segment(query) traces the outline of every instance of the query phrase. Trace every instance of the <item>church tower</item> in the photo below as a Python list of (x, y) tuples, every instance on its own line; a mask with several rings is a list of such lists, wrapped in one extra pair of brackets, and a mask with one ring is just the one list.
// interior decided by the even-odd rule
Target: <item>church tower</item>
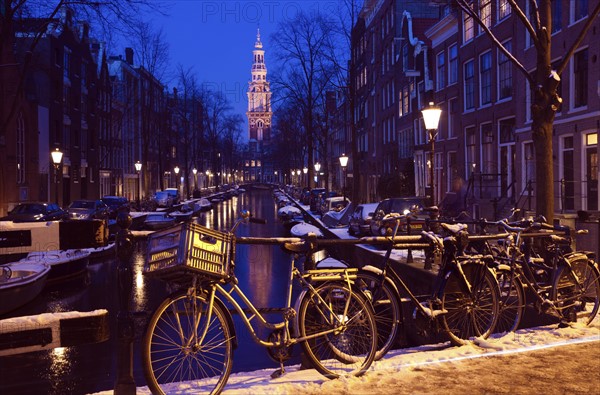
[(260, 30), (258, 30), (255, 45), (253, 52), (253, 61), (251, 73), (251, 79), (247, 93), (248, 99), (248, 107), (247, 114), (249, 130), (249, 139), (251, 146), (254, 142), (258, 143), (256, 147), (259, 151), (263, 141), (270, 141), (271, 133), (271, 121), (272, 117), (271, 106), (271, 95), (269, 83), (266, 78), (267, 74), (267, 70), (264, 60), (264, 52), (262, 43), (260, 37)]

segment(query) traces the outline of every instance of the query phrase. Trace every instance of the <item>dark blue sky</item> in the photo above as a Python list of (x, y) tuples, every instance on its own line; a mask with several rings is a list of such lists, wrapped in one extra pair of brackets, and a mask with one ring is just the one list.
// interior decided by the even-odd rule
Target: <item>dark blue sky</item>
[(196, 74), (199, 82), (206, 83), (212, 90), (222, 90), (234, 107), (235, 112), (245, 115), (247, 104), (246, 94), (252, 63), (252, 52), (256, 38), (256, 33), (259, 26), (264, 47), (266, 64), (269, 74), (275, 69), (270, 42), (270, 35), (275, 31), (279, 22), (290, 20), (300, 9), (307, 10), (318, 9), (326, 11), (336, 7), (339, 0), (303, 1), (289, 1), (279, 0), (251, 1), (170, 0), (169, 17), (152, 17), (157, 26), (162, 25), (166, 40), (169, 43), (173, 69), (180, 63), (185, 69), (192, 67)]

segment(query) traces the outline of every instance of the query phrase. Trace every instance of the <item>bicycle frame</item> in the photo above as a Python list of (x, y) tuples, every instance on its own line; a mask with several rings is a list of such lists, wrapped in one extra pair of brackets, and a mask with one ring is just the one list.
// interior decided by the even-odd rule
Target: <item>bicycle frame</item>
[[(209, 292), (209, 320), (215, 298), (221, 296), (233, 306), (233, 310), (239, 314), (255, 342), (261, 346), (268, 347), (288, 346), (338, 331), (340, 327), (346, 324), (327, 304), (315, 289), (311, 280), (322, 281), (343, 281), (348, 285), (348, 289), (352, 290), (351, 285), (357, 269), (335, 269), (309, 270), (304, 273), (300, 272), (295, 263), (298, 257), (294, 256), (290, 268), (285, 307), (278, 309), (283, 312), (283, 322), (272, 323), (266, 320), (260, 308), (255, 307), (243, 291), (237, 284), (237, 278), (232, 277), (227, 283), (231, 289), (225, 289), (220, 283), (213, 283), (206, 287), (198, 288)], [(299, 303), (307, 292), (317, 297), (330, 313), (329, 317), (334, 319), (335, 323), (338, 327), (316, 333), (310, 336), (300, 337), (298, 333), (291, 334), (289, 328), (289, 322), (292, 317), (297, 319), (297, 314), (286, 314), (291, 310), (293, 283), (295, 279), (299, 280), (303, 288), (303, 292), (296, 299), (295, 311), (297, 312)], [(262, 339), (258, 336), (252, 321), (256, 317), (261, 326), (271, 330), (284, 330), (281, 341), (273, 342)], [(347, 316), (349, 298), (347, 298), (343, 316)], [(296, 320), (293, 328), (299, 328)], [(235, 296), (240, 300), (239, 303)]]

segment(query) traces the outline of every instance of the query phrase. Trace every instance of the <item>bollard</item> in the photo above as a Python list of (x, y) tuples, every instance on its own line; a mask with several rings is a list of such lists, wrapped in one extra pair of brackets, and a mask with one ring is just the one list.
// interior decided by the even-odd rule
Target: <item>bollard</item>
[[(413, 261), (412, 248), (408, 248), (407, 255), (407, 263), (413, 263)], [(411, 235), (411, 217), (409, 216), (406, 217), (407, 223), (407, 235)]]
[(134, 329), (133, 321), (129, 308), (132, 296), (133, 278), (131, 259), (133, 252), (133, 236), (129, 229), (132, 223), (132, 218), (127, 212), (119, 212), (117, 219), (117, 223), (119, 230), (116, 236), (116, 251), (118, 259), (117, 279), (118, 283), (119, 311), (117, 317), (118, 349), (117, 372), (114, 395), (123, 395), (136, 394), (136, 388), (135, 381), (133, 377), (133, 351)]

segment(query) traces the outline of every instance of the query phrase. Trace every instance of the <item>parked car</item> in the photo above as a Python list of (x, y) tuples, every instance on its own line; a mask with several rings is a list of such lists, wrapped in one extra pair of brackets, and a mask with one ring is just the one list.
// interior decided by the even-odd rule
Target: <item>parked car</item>
[(350, 235), (359, 237), (371, 234), (370, 233), (370, 225), (372, 217), (377, 207), (378, 203), (367, 203), (365, 204), (359, 204), (349, 216), (349, 224), (348, 231)]
[(163, 191), (165, 191), (172, 197), (174, 206), (175, 205), (178, 204), (181, 202), (181, 198), (179, 192), (180, 191), (176, 188), (167, 188)]
[(324, 188), (313, 188), (310, 192), (309, 206), (310, 211), (315, 212), (316, 212), (319, 205), (319, 202), (322, 196), (326, 193), (326, 189)]
[(116, 219), (119, 212), (123, 211), (129, 213), (131, 208), (130, 207), (130, 203), (127, 198), (119, 196), (105, 196), (100, 199), (109, 207), (109, 218)]
[(426, 199), (425, 197), (405, 197), (401, 198), (391, 198), (385, 199), (379, 203), (373, 215), (370, 225), (370, 231), (373, 236), (383, 236), (391, 234), (395, 225), (395, 221), (391, 216), (399, 214), (404, 216), (401, 222), (399, 232), (406, 233), (408, 228), (407, 227), (408, 218), (410, 218), (410, 228), (411, 232), (418, 232), (422, 229), (426, 219), (429, 218), (429, 213), (424, 211)]
[(100, 219), (107, 220), (109, 217), (109, 207), (101, 200), (76, 200), (71, 203), (67, 209), (67, 218), (73, 220), (83, 220)]
[(174, 199), (172, 195), (171, 195), (166, 191), (157, 191), (154, 196), (154, 200), (156, 203), (157, 207), (162, 207), (169, 208), (173, 206), (174, 204)]
[(345, 208), (350, 202), (347, 198), (340, 196), (334, 197), (329, 197), (322, 200), (319, 208), (318, 209), (319, 214), (322, 215), (330, 211), (334, 211), (339, 212)]
[(33, 202), (28, 203), (21, 203), (11, 210), (6, 217), (1, 219), (5, 221), (22, 222), (54, 221), (63, 219), (67, 213), (55, 203)]

